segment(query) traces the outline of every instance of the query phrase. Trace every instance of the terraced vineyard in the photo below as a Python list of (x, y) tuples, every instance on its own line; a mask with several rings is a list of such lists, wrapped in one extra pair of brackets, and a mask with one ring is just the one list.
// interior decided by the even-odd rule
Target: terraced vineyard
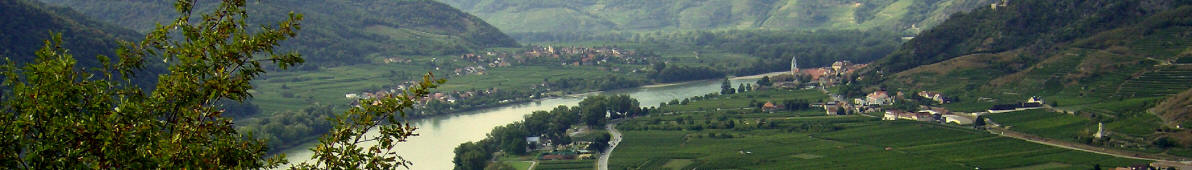
[(1132, 98), (1137, 97), (1151, 97), (1172, 95), (1192, 87), (1192, 66), (1172, 66), (1156, 70), (1144, 73), (1136, 78), (1132, 78), (1123, 83), (1116, 93), (1117, 96)]
[(570, 169), (593, 169), (595, 165), (592, 160), (564, 160), (562, 161), (539, 161), (537, 165), (536, 165), (534, 169), (539, 170), (547, 170)]

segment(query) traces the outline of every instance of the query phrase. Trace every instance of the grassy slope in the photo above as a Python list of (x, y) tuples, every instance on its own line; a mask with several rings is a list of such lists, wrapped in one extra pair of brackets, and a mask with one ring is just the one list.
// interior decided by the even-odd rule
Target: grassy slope
[(1169, 123), (1180, 122), (1186, 122), (1192, 115), (1192, 88), (1183, 92), (1165, 99), (1163, 102), (1148, 110), (1155, 113), (1165, 121)]

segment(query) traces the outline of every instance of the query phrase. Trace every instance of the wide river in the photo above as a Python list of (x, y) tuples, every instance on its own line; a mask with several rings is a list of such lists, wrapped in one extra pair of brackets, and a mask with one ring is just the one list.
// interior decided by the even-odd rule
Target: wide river
[[(676, 99), (681, 99), (710, 93), (719, 92), (722, 80), (706, 80), (664, 85), (658, 85), (562, 97), (541, 99), (532, 102), (472, 111), (452, 115), (432, 117), (418, 120), (412, 123), (419, 129), (415, 131), (421, 136), (410, 137), (408, 141), (397, 145), (399, 155), (412, 162), (411, 169), (426, 170), (444, 170), (453, 168), (454, 148), (460, 144), (471, 141), (478, 141), (482, 139), (495, 127), (504, 125), (523, 120), (524, 116), (538, 110), (549, 110), (560, 105), (571, 106), (577, 105), (584, 97), (596, 94), (627, 94), (636, 99), (645, 107), (656, 106), (660, 103)], [(312, 153), (308, 148), (318, 142), (314, 141), (299, 147), (285, 151), (288, 160), (293, 164), (309, 160)], [(734, 88), (743, 83), (754, 83), (760, 76), (731, 78)]]

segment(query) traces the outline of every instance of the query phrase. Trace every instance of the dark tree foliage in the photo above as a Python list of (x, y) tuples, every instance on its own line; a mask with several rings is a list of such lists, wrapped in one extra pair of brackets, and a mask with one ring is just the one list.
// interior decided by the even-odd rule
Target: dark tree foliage
[[(9, 60), (0, 69), (5, 79), (2, 110), (11, 115), (0, 118), (0, 164), (6, 167), (20, 167), (28, 169), (80, 169), (84, 168), (145, 169), (162, 168), (239, 169), (276, 167), (285, 162), (279, 157), (267, 157), (264, 141), (240, 134), (233, 128), (231, 120), (222, 115), (225, 111), (215, 106), (221, 100), (242, 101), (249, 97), (250, 81), (264, 72), (263, 63), (275, 64), (280, 68), (287, 68), (303, 61), (296, 53), (273, 52), (280, 42), (296, 35), (300, 15), (291, 14), (276, 25), (264, 26), (252, 31), (243, 26), (245, 1), (223, 1), (212, 12), (192, 16), (194, 1), (179, 0), (175, 8), (181, 16), (167, 25), (159, 25), (139, 43), (121, 42), (116, 61), (103, 54), (95, 57), (101, 67), (77, 68), (77, 61), (63, 46), (61, 35), (55, 35), (37, 52), (35, 62), (19, 67)], [(146, 60), (167, 62), (170, 72), (159, 76), (155, 89), (150, 93), (133, 83), (133, 74), (145, 68)], [(192, 17), (202, 19), (191, 24)]]
[(598, 135), (597, 135), (595, 139), (590, 142), (592, 142), (589, 147), (589, 148), (593, 148), (600, 152), (604, 152), (610, 146), (609, 143), (611, 139), (611, 135), (607, 133), (602, 133)]
[(675, 82), (697, 80), (701, 80), (717, 78), (722, 78), (726, 74), (722, 72), (709, 67), (701, 66), (665, 66), (662, 70), (649, 74), (648, 77), (659, 82)]
[[(578, 106), (572, 107), (560, 106), (550, 111), (537, 111), (525, 117), (523, 121), (510, 124), (496, 128), (488, 134), (486, 138), (478, 142), (462, 144), (455, 149), (456, 155), (454, 161), (456, 169), (476, 169), (485, 167), (487, 162), (491, 159), (491, 153), (501, 151), (509, 154), (524, 155), (528, 147), (525, 137), (539, 137), (551, 141), (555, 144), (563, 144), (570, 143), (573, 139), (567, 136), (566, 131), (573, 126), (586, 125), (590, 128), (603, 128), (605, 122), (610, 118), (616, 118), (630, 116), (639, 116), (645, 114), (638, 101), (626, 95), (619, 95), (611, 96), (600, 95), (586, 97)], [(612, 138), (603, 133), (604, 137), (598, 136), (592, 139), (582, 139), (604, 144), (601, 146), (592, 145), (598, 148), (607, 147), (607, 142)]]
[[(323, 66), (365, 63), (371, 61), (369, 57), (397, 55), (445, 55), (465, 53), (474, 50), (492, 47), (517, 47), (516, 41), (477, 17), (463, 12), (448, 5), (435, 1), (402, 1), (380, 0), (341, 1), (274, 0), (267, 1), (254, 1), (247, 12), (262, 15), (249, 17), (247, 23), (251, 26), (273, 22), (291, 11), (304, 13), (311, 24), (305, 25), (307, 32), (291, 41), (284, 42), (282, 49), (291, 50), (304, 54), (310, 63)], [(130, 26), (139, 31), (151, 28), (154, 23), (169, 23), (172, 18), (160, 16), (170, 16), (173, 11), (167, 10), (157, 10), (172, 7), (171, 1), (104, 1), (82, 0), (44, 0), (47, 2), (74, 7), (82, 13), (117, 24)], [(214, 1), (201, 1), (196, 4), (200, 10), (214, 7)]]

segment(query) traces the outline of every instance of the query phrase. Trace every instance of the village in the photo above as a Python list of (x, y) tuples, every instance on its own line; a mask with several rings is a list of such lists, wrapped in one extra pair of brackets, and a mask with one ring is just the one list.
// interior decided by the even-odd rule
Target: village
[[(649, 53), (640, 53), (634, 50), (606, 46), (598, 47), (563, 47), (531, 45), (515, 51), (501, 51), (491, 50), (479, 53), (466, 53), (450, 59), (451, 63), (465, 63), (457, 68), (451, 68), (453, 76), (476, 75), (485, 75), (488, 69), (518, 65), (538, 65), (577, 66), (609, 66), (613, 64), (647, 64), (652, 60), (656, 60), (659, 56)], [(407, 57), (393, 56), (391, 57), (382, 57), (376, 64), (389, 64), (410, 63), (414, 61)], [(607, 71), (620, 72), (620, 68), (611, 66)], [(432, 58), (431, 63), (439, 62), (440, 58)], [(436, 66), (437, 70), (442, 68)]]
[[(830, 94), (831, 100), (819, 103), (812, 103), (810, 107), (823, 109), (826, 115), (846, 115), (868, 113), (881, 113), (881, 120), (905, 120), (931, 122), (960, 125), (972, 125), (977, 122), (983, 125), (985, 120), (977, 120), (983, 115), (994, 113), (1001, 113), (1044, 108), (1045, 104), (1041, 97), (1033, 96), (1015, 104), (1002, 104), (994, 105), (987, 110), (979, 112), (955, 112), (943, 107), (934, 107), (927, 105), (919, 105), (917, 101), (924, 101), (940, 105), (951, 103), (953, 99), (939, 92), (924, 90), (908, 94), (901, 91), (892, 92), (885, 89), (878, 89), (857, 98), (847, 99), (838, 94)], [(836, 61), (829, 66), (806, 69), (799, 69), (796, 61), (792, 58), (790, 74), (778, 75), (771, 79), (774, 83), (774, 87), (792, 89), (819, 89), (827, 93), (829, 88), (841, 85), (846, 80), (850, 79), (853, 72), (867, 66), (867, 64), (855, 64), (848, 61)], [(778, 105), (771, 102), (766, 102), (759, 108), (764, 111), (779, 109), (789, 106)], [(892, 107), (900, 102), (909, 102), (901, 107)]]

